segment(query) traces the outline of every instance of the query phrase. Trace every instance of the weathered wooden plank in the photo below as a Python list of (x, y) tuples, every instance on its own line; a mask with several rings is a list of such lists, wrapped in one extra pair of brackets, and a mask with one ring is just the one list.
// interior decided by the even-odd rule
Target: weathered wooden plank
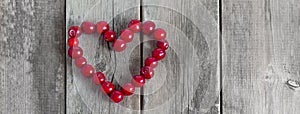
[[(91, 78), (85, 78), (81, 75), (80, 70), (73, 66), (73, 63), (71, 59), (67, 57), (67, 105), (67, 114), (80, 113), (109, 113), (109, 99), (106, 95), (102, 94), (100, 90), (98, 85), (93, 84)], [(94, 0), (88, 0), (90, 1), (82, 0), (66, 0), (66, 12), (67, 28), (73, 25), (80, 25), (84, 21), (91, 21), (96, 23), (97, 21), (101, 20), (109, 22), (112, 22), (113, 12), (112, 1), (108, 0), (100, 0), (102, 1)], [(95, 66), (95, 70), (104, 72), (108, 80), (112, 80), (112, 75), (115, 69), (112, 68), (115, 57), (113, 53), (109, 50), (109, 45), (105, 42), (103, 40), (99, 39), (100, 35), (83, 35), (79, 39), (80, 45), (84, 51), (84, 56), (91, 65)], [(68, 37), (66, 35), (66, 40)], [(112, 23), (109, 24), (112, 26)]]
[[(218, 11), (218, 1), (200, 1), (192, 0), (188, 1), (180, 0), (163, 0), (143, 0), (143, 21), (151, 20), (155, 21), (157, 27), (164, 28), (167, 32), (167, 39), (170, 43), (170, 47), (167, 51), (167, 55), (165, 59), (159, 62), (158, 66), (155, 70), (155, 75), (151, 80), (147, 80), (147, 84), (144, 86), (143, 97), (143, 114), (160, 114), (195, 113), (218, 113), (215, 102), (218, 101), (219, 83), (218, 64), (219, 36), (218, 27), (219, 27), (217, 15)], [(151, 50), (155, 49), (155, 41), (148, 37), (144, 36), (143, 55), (144, 59), (151, 55)], [(204, 6), (203, 4), (214, 4)], [(207, 7), (210, 7), (209, 11)]]
[(65, 109), (65, 67), (64, 62), (65, 50), (64, 33), (65, 35), (64, 28), (65, 23), (64, 16), (64, 7), (65, 1), (63, 0), (50, 1), (38, 0), (31, 1), (7, 0), (1, 0), (0, 5), (0, 75), (0, 114), (23, 114), (64, 113)]
[[(116, 88), (120, 90), (122, 85), (128, 82), (131, 82), (132, 76), (137, 75), (139, 74), (140, 68), (140, 61), (141, 57), (140, 52), (141, 52), (140, 47), (140, 35), (138, 34), (134, 34), (134, 40), (126, 45), (126, 49), (122, 52), (114, 52), (116, 56), (115, 63), (114, 68), (115, 66), (114, 78), (113, 83), (120, 86)], [(140, 0), (114, 0), (114, 31), (118, 33), (118, 36), (120, 36), (120, 32), (124, 29), (128, 28), (128, 23), (133, 19), (140, 19)], [(140, 102), (140, 91), (137, 87), (134, 95), (128, 97), (124, 97), (123, 101), (117, 104), (112, 102), (110, 108), (112, 114), (140, 114), (141, 107)]]
[(300, 112), (300, 95), (298, 89), (291, 89), (292, 87), (287, 85), (288, 80), (300, 81), (300, 72), (299, 74), (300, 66), (300, 33), (300, 20), (300, 14), (299, 1), (295, 0), (239, 0), (224, 0), (222, 4), (222, 17), (223, 45), (223, 62), (222, 66), (223, 76), (223, 113), (228, 114), (296, 114)]
[[(102, 113), (100, 114), (111, 113), (121, 114), (130, 113), (139, 113), (140, 105), (139, 91), (137, 90), (137, 94), (130, 97), (126, 97), (123, 102), (116, 104), (110, 101), (107, 95), (105, 95), (99, 90), (99, 86), (92, 84), (91, 79), (86, 79), (82, 77), (78, 69), (71, 65), (71, 61), (68, 57), (68, 82), (67, 91), (68, 95), (67, 102), (67, 113)], [(120, 53), (116, 53), (111, 49), (111, 45), (105, 42), (101, 39), (99, 35), (83, 35), (80, 39), (80, 44), (84, 51), (84, 55), (90, 63), (96, 67), (96, 71), (102, 71), (106, 76), (108, 81), (112, 81), (116, 85), (120, 84), (121, 85), (130, 80), (131, 75), (138, 71), (140, 63), (139, 64), (140, 54), (140, 48), (132, 44), (139, 44), (138, 35), (136, 36), (134, 41), (127, 46), (127, 51)], [(128, 22), (132, 19), (139, 19), (139, 1), (137, 0), (124, 1), (118, 0), (113, 1), (109, 0), (102, 0), (100, 1), (96, 0), (92, 1), (80, 0), (75, 1), (73, 0), (67, 0), (67, 27), (74, 25), (79, 25), (83, 21), (91, 21), (96, 22), (101, 20), (109, 22), (112, 29), (118, 33), (118, 35), (121, 30), (126, 28)]]

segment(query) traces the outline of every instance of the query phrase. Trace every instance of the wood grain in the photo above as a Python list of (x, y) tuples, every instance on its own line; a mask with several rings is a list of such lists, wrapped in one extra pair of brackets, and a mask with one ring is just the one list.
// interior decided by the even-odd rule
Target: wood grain
[(300, 78), (300, 51), (300, 27), (300, 14), (299, 1), (295, 0), (239, 0), (222, 0), (222, 17), (223, 49), (223, 61), (222, 66), (223, 76), (223, 103), (222, 105), (224, 113), (237, 114), (296, 114), (300, 112), (300, 96), (299, 91), (290, 88), (287, 84), (288, 79), (298, 83)]
[[(91, 78), (85, 78), (81, 75), (80, 70), (75, 67), (72, 60), (67, 57), (67, 114), (80, 113), (110, 113), (109, 106), (110, 106), (109, 99), (106, 95), (102, 94), (97, 85), (93, 84)], [(113, 26), (112, 22), (113, 12), (112, 6), (113, 2), (109, 0), (100, 0), (102, 1), (94, 0), (88, 0), (90, 1), (82, 0), (66, 0), (66, 10), (67, 14), (66, 17), (67, 24), (66, 26), (67, 28), (73, 25), (78, 25), (79, 27), (81, 22), (86, 21), (96, 22), (99, 20), (110, 22), (110, 26)], [(105, 73), (108, 81), (112, 80), (112, 75), (115, 69), (112, 67), (114, 64), (113, 60), (115, 60), (114, 53), (109, 52), (109, 45), (105, 42), (103, 40), (99, 40), (99, 35), (93, 34), (95, 35), (82, 35), (79, 39), (80, 45), (84, 51), (84, 56), (87, 60), (88, 63), (94, 66), (96, 71), (101, 71)]]
[(56, 114), (65, 112), (65, 57), (65, 45), (64, 36), (65, 32), (64, 27), (65, 23), (64, 14), (64, 0), (49, 1), (39, 0), (32, 1), (6, 0), (1, 0), (0, 5), (0, 75), (0, 114), (33, 114), (52, 113)]
[[(218, 103), (219, 87), (218, 61), (219, 37), (218, 26), (219, 28), (218, 19), (214, 16), (218, 15), (218, 2), (214, 1), (200, 1), (192, 0), (187, 2), (183, 0), (167, 0), (163, 1), (157, 0), (143, 0), (143, 17), (144, 21), (151, 20), (155, 21), (157, 28), (164, 28), (167, 32), (167, 39), (171, 47), (166, 51), (167, 55), (165, 59), (161, 61), (155, 71), (155, 77), (148, 81), (144, 87), (143, 96), (143, 113), (148, 114), (166, 114), (189, 113), (207, 113), (218, 114), (218, 107), (216, 107)], [(143, 59), (151, 55), (151, 50), (156, 47), (155, 42), (150, 38), (145, 36), (143, 48)], [(213, 4), (204, 6), (203, 4)], [(207, 7), (211, 7), (208, 11)], [(197, 10), (197, 14), (193, 12)]]
[[(107, 78), (107, 81), (113, 82), (117, 86), (116, 88), (120, 89), (120, 85), (122, 85), (126, 82), (130, 81), (131, 76), (139, 71), (140, 59), (140, 48), (138, 45), (140, 41), (138, 35), (136, 35), (135, 40), (127, 46), (127, 50), (121, 53), (117, 53), (112, 50), (110, 44), (103, 41), (101, 35), (84, 35), (80, 37), (80, 45), (84, 51), (84, 55), (90, 64), (96, 67), (96, 71), (104, 72)], [(72, 67), (71, 60), (67, 59), (70, 63), (68, 65), (68, 82), (67, 91), (68, 95), (67, 102), (67, 113), (103, 113), (101, 114), (112, 113), (118, 114), (120, 113), (125, 114), (140, 113), (140, 94), (139, 90), (136, 90), (136, 94), (130, 97), (126, 97), (123, 102), (116, 104), (110, 101), (107, 95), (105, 95), (99, 90), (99, 86), (92, 83), (91, 79), (87, 79), (83, 77), (77, 68)], [(128, 22), (132, 19), (139, 19), (140, 15), (139, 10), (140, 5), (138, 0), (123, 1), (119, 0), (112, 1), (110, 0), (95, 1), (77, 0), (78, 1), (69, 0), (67, 3), (67, 27), (74, 25), (79, 25), (83, 21), (91, 21), (96, 23), (98, 21), (106, 21), (110, 23), (111, 29), (115, 31), (119, 35), (120, 30), (127, 28)]]
[[(101, 20), (108, 21), (112, 18), (111, 25), (114, 31), (119, 32), (127, 26), (128, 22), (132, 19), (140, 19), (141, 15), (144, 20), (154, 20), (159, 27), (165, 28), (170, 35), (169, 40), (171, 46), (168, 52), (167, 58), (163, 60), (155, 71), (157, 75), (152, 80), (148, 81), (146, 86), (140, 92), (138, 88), (134, 96), (127, 98), (119, 104), (115, 104), (110, 102), (107, 97), (97, 90), (98, 87), (90, 82), (90, 79), (86, 79), (82, 77), (76, 68), (71, 68), (72, 64), (68, 64), (67, 107), (67, 113), (142, 113), (158, 113), (218, 113), (218, 109), (215, 105), (218, 103), (219, 79), (218, 68), (218, 56), (219, 48), (218, 23), (217, 14), (218, 6), (216, 1), (209, 2), (207, 1), (192, 1), (183, 5), (183, 1), (173, 2), (175, 4), (166, 4), (171, 1), (162, 2), (159, 4), (150, 4), (157, 2), (144, 0), (142, 3), (138, 0), (108, 2), (110, 1), (88, 1), (79, 0), (77, 1), (67, 1), (67, 26), (79, 24), (85, 20), (92, 21)], [(86, 38), (91, 37), (92, 41), (80, 40), (83, 44), (84, 53), (87, 57), (88, 61), (92, 61), (92, 65), (97, 65), (109, 78), (107, 79), (121, 85), (129, 81), (131, 76), (139, 73), (140, 66), (143, 61), (150, 53), (150, 49), (154, 48), (152, 40), (144, 36), (140, 42), (140, 36), (135, 33), (135, 41), (127, 45), (127, 50), (122, 53), (116, 53), (110, 50), (111, 45), (106, 45), (100, 38), (100, 44), (95, 43), (99, 36), (95, 35), (89, 36), (81, 36)], [(200, 10), (199, 15), (193, 15), (189, 12), (195, 10)], [(95, 50), (97, 45), (100, 45), (101, 49)], [(208, 18), (206, 19), (197, 19), (201, 16)], [(201, 4), (212, 4), (205, 7)], [(194, 8), (187, 9), (192, 5)], [(204, 25), (207, 29), (200, 27)], [(165, 8), (160, 6), (169, 6)], [(144, 43), (141, 46), (139, 42)], [(141, 48), (143, 54), (141, 56)]]
[[(114, 52), (117, 58), (113, 61), (116, 61), (114, 66), (116, 70), (114, 73), (114, 81), (113, 79), (114, 84), (122, 85), (131, 81), (133, 75), (138, 75), (140, 70), (141, 65), (140, 67), (141, 54), (140, 56), (141, 49), (139, 45), (140, 45), (140, 38), (139, 34), (134, 34), (134, 40), (126, 45), (126, 49), (122, 52)], [(128, 28), (128, 24), (131, 20), (136, 19), (140, 19), (140, 0), (126, 0), (128, 1), (120, 0), (114, 0), (114, 16), (113, 20), (114, 24), (114, 29), (118, 34), (119, 37), (121, 30)], [(141, 100), (140, 95), (140, 91), (137, 87), (135, 92), (132, 96), (126, 97), (124, 99), (121, 103), (117, 104), (112, 102), (110, 107), (111, 113), (116, 114), (140, 114), (141, 107), (140, 102)], [(121, 89), (120, 85), (117, 89)]]
[[(46, 1), (38, 0), (31, 1), (1, 0), (0, 6), (0, 114), (34, 113), (39, 114), (66, 113), (71, 114), (75, 113), (126, 114), (136, 113), (150, 114), (155, 113), (167, 114), (171, 113), (214, 114), (218, 113), (218, 105), (219, 79), (220, 73), (222, 73), (222, 113), (237, 114), (299, 114), (300, 96), (299, 92), (300, 70), (300, 15), (299, 0), (222, 0), (221, 12), (219, 10), (220, 4), (218, 0), (191, 0), (187, 1), (181, 0), (126, 0), (65, 0)], [(67, 39), (65, 26), (78, 25), (85, 20), (95, 22), (101, 20), (108, 21), (113, 30), (119, 32), (126, 27), (130, 19), (153, 20), (160, 27), (166, 29), (170, 46), (167, 57), (163, 60), (155, 71), (155, 77), (149, 81), (142, 90), (138, 89), (134, 96), (126, 98), (119, 104), (111, 103), (107, 96), (102, 94), (98, 86), (92, 83), (90, 79), (82, 77), (79, 70), (72, 66), (73, 62), (66, 55), (67, 48), (65, 43)], [(90, 64), (95, 65), (96, 71), (104, 71), (109, 81), (121, 85), (130, 80), (130, 76), (138, 74), (141, 64), (155, 46), (155, 42), (146, 36), (136, 35), (134, 42), (130, 43), (125, 53), (116, 53), (112, 51), (110, 44), (103, 41), (99, 35), (83, 35), (80, 39), (80, 44), (84, 50), (84, 54)], [(222, 47), (219, 46), (219, 26), (222, 26)], [(222, 57), (222, 72), (218, 69), (221, 61), (220, 56)], [(222, 25), (219, 24), (219, 17), (221, 13)], [(220, 48), (222, 48), (222, 55), (220, 55)]]

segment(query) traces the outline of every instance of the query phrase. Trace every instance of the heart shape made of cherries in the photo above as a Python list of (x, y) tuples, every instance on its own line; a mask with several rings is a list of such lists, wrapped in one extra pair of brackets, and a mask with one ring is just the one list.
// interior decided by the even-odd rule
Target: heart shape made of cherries
[[(104, 21), (100, 21), (95, 24), (92, 22), (86, 21), (82, 22), (81, 26), (71, 26), (68, 31), (68, 37), (69, 35), (68, 43), (69, 47), (68, 52), (69, 57), (75, 60), (74, 62), (76, 67), (80, 69), (83, 76), (88, 77), (92, 77), (93, 82), (101, 86), (100, 88), (102, 92), (110, 96), (110, 98), (113, 102), (118, 103), (122, 101), (125, 96), (129, 96), (133, 94), (136, 87), (142, 87), (145, 83), (147, 79), (151, 79), (154, 75), (154, 68), (158, 65), (158, 61), (162, 60), (166, 55), (165, 49), (166, 51), (169, 47), (169, 43), (165, 40), (166, 36), (166, 33), (164, 29), (155, 27), (155, 23), (151, 21), (139, 22), (141, 21), (136, 19), (130, 21), (127, 28), (121, 31), (118, 40), (116, 37), (116, 33), (112, 30), (110, 30), (109, 24)], [(101, 72), (96, 72), (93, 66), (87, 63), (86, 59), (83, 56), (83, 50), (79, 46), (79, 42), (78, 38), (82, 33), (89, 34), (94, 34), (95, 32), (101, 34), (104, 40), (108, 42), (112, 42), (112, 48), (117, 52), (121, 52), (126, 49), (126, 44), (131, 42), (134, 37), (134, 33), (139, 33), (141, 32), (146, 35), (152, 36), (157, 42), (157, 48), (152, 51), (152, 56), (145, 59), (144, 64), (140, 71), (140, 74), (133, 76), (131, 82), (126, 83), (121, 86), (121, 90), (116, 90), (114, 84), (106, 80), (105, 75)]]

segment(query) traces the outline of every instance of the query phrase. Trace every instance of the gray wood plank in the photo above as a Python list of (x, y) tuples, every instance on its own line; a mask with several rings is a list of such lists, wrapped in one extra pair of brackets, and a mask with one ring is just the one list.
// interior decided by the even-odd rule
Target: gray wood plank
[[(67, 71), (68, 80), (67, 91), (67, 113), (94, 113), (109, 114), (107, 113), (115, 114), (124, 113), (122, 114), (140, 113), (140, 101), (139, 90), (136, 91), (136, 94), (130, 97), (126, 97), (121, 103), (117, 104), (110, 101), (107, 95), (105, 95), (99, 90), (99, 86), (92, 84), (91, 79), (87, 79), (82, 77), (78, 69), (72, 66), (71, 59), (67, 58), (68, 62)], [(139, 37), (135, 37), (135, 39), (132, 43), (128, 44), (125, 52), (117, 53), (112, 50), (110, 45), (102, 40), (102, 38), (98, 39), (100, 35), (82, 35), (79, 41), (84, 51), (84, 56), (87, 58), (88, 62), (95, 66), (97, 71), (102, 71), (106, 75), (107, 79), (117, 85), (118, 83), (121, 85), (130, 80), (132, 74), (135, 74), (139, 68), (140, 50), (139, 46), (132, 44), (139, 44)], [(74, 25), (79, 25), (81, 22), (86, 20), (96, 22), (101, 20), (109, 22), (112, 29), (118, 33), (127, 27), (127, 23), (132, 19), (139, 19), (139, 1), (137, 0), (126, 1), (116, 0), (113, 1), (109, 0), (103, 0), (99, 1), (95, 0), (91, 1), (81, 0), (67, 0), (67, 27)]]
[[(138, 33), (137, 33), (135, 34), (134, 35), (134, 40), (126, 45), (126, 49), (122, 52), (114, 52), (116, 56), (115, 63), (115, 67), (116, 71), (114, 73), (114, 81), (113, 79), (114, 84), (119, 85), (121, 85), (120, 86), (116, 88), (120, 90), (122, 85), (128, 82), (131, 82), (132, 76), (137, 75), (139, 74), (140, 66), (141, 55), (140, 54), (141, 50), (140, 49), (140, 37)], [(114, 0), (114, 31), (118, 33), (118, 36), (120, 36), (120, 32), (124, 29), (128, 28), (128, 23), (133, 19), (140, 19), (140, 0)], [(136, 90), (134, 94), (128, 97), (124, 97), (123, 101), (117, 104), (115, 103), (111, 103), (110, 109), (112, 114), (140, 114), (141, 107), (140, 102), (140, 92), (139, 88), (136, 88)]]
[(288, 83), (295, 84), (300, 81), (300, 51), (300, 27), (300, 15), (299, 0), (254, 0), (223, 0), (222, 14), (223, 48), (222, 63), (223, 79), (223, 112), (233, 114), (298, 114), (300, 111), (300, 95), (298, 89), (293, 89)]
[(64, 10), (65, 1), (63, 0), (50, 1), (38, 0), (31, 1), (17, 0), (1, 0), (0, 5), (0, 75), (0, 113), (3, 114), (53, 114), (64, 113), (65, 109), (65, 67), (64, 63), (65, 49), (64, 33), (64, 27), (65, 23), (64, 16), (65, 15)]
[[(209, 113), (218, 114), (219, 79), (218, 64), (219, 44), (218, 19), (216, 15), (218, 15), (218, 1), (200, 1), (192, 0), (188, 1), (180, 0), (163, 0), (143, 0), (143, 15), (144, 21), (151, 20), (155, 21), (157, 27), (164, 28), (167, 32), (167, 39), (170, 44), (170, 48), (168, 49), (166, 58), (159, 62), (158, 66), (155, 70), (155, 76), (151, 79), (146, 81), (143, 93), (143, 114), (166, 114), (189, 113), (198, 114)], [(151, 51), (155, 48), (155, 41), (150, 37), (144, 36), (143, 55), (144, 59), (151, 55)], [(214, 4), (204, 6), (203, 4)]]
[[(109, 113), (109, 98), (105, 95), (99, 90), (99, 86), (93, 84), (91, 78), (85, 78), (81, 75), (80, 70), (75, 67), (72, 60), (68, 56), (66, 57), (67, 63), (67, 114), (80, 113)], [(110, 22), (110, 26), (112, 26), (113, 9), (112, 5), (112, 1), (108, 0), (100, 0), (102, 1), (94, 0), (88, 0), (90, 1), (82, 0), (66, 0), (66, 20), (67, 22), (66, 26), (66, 30), (73, 25), (80, 25), (84, 21), (89, 21), (96, 22), (100, 20)], [(115, 59), (114, 53), (109, 52), (109, 45), (101, 39), (99, 39), (100, 35), (93, 34), (95, 35), (82, 35), (79, 39), (80, 45), (84, 51), (84, 56), (87, 60), (88, 63), (94, 66), (96, 71), (102, 71), (106, 76), (107, 80), (112, 80), (112, 76), (114, 69), (109, 66), (113, 66), (113, 61), (111, 61)], [(66, 34), (66, 40), (69, 38)], [(67, 46), (66, 50), (69, 48)]]

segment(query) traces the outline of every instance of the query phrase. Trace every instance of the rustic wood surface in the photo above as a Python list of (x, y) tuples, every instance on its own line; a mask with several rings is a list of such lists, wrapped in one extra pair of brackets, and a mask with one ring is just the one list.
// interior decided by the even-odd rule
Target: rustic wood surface
[[(183, 0), (166, 0), (162, 1), (158, 0), (143, 0), (143, 21), (151, 20), (155, 21), (157, 27), (164, 28), (168, 33), (167, 37), (170, 47), (167, 51), (167, 55), (165, 59), (161, 61), (155, 71), (155, 77), (149, 81), (147, 83), (144, 87), (143, 112), (146, 114), (175, 114), (182, 113), (186, 114), (191, 113), (208, 113), (217, 114), (218, 112), (219, 78), (219, 74), (217, 74), (218, 63), (219, 35), (219, 22), (218, 18), (215, 18), (218, 12), (218, 1), (212, 1), (196, 0), (191, 0), (187, 2)], [(145, 41), (143, 47), (143, 59), (151, 55), (151, 51), (155, 45), (155, 41)], [(212, 8), (209, 11), (203, 4), (207, 4), (206, 6)], [(193, 13), (193, 11), (197, 11), (197, 13)], [(148, 40), (152, 38), (147, 37)]]
[[(72, 67), (72, 63), (71, 59), (67, 59), (69, 62), (67, 69), (67, 74), (68, 78), (67, 85), (67, 113), (114, 113), (118, 114), (120, 113), (125, 114), (140, 113), (140, 96), (139, 94), (126, 98), (121, 104), (116, 104), (109, 101), (109, 98), (100, 91), (98, 86), (92, 83), (90, 79), (85, 79), (81, 74), (77, 68)], [(123, 85), (124, 83), (130, 81), (131, 74), (136, 74), (140, 67), (140, 50), (139, 46), (133, 45), (128, 45), (129, 50), (127, 50), (121, 53), (116, 53), (110, 49), (111, 47), (108, 43), (104, 42), (99, 35), (84, 35), (80, 37), (80, 44), (84, 50), (84, 55), (89, 63), (94, 66), (96, 66), (96, 71), (101, 71), (107, 76), (107, 80), (117, 84)], [(67, 26), (78, 25), (83, 21), (89, 21), (96, 22), (100, 20), (106, 21), (110, 23), (111, 28), (119, 34), (122, 29), (126, 28), (127, 23), (132, 19), (139, 19), (139, 5), (140, 7), (139, 1), (133, 0), (125, 2), (119, 1), (113, 1), (109, 0), (105, 1), (96, 1), (98, 0), (91, 1), (81, 0), (75, 1), (71, 0), (67, 0), (67, 12), (73, 12), (68, 14), (67, 15)], [(130, 44), (139, 44), (140, 40), (135, 40)], [(139, 39), (138, 35), (134, 38)], [(139, 93), (138, 89), (135, 93)]]
[[(81, 22), (86, 20), (91, 21), (102, 20), (107, 17), (109, 22), (112, 18), (111, 24), (114, 30), (118, 32), (125, 28), (131, 19), (152, 20), (156, 22), (158, 27), (166, 29), (168, 33), (168, 40), (170, 43), (167, 58), (163, 60), (155, 71), (155, 78), (148, 80), (146, 86), (136, 91), (134, 96), (129, 98), (125, 98), (125, 101), (119, 104), (112, 103), (102, 97), (105, 96), (98, 90), (98, 86), (91, 84), (90, 79), (83, 78), (76, 68), (72, 68), (70, 63), (67, 68), (68, 70), (67, 111), (69, 113), (141, 113), (203, 113), (218, 113), (219, 79), (218, 70), (218, 53), (219, 45), (218, 18), (216, 17), (218, 8), (217, 2), (213, 1), (211, 10), (207, 10), (203, 4), (208, 2), (191, 1), (186, 4), (180, 4), (184, 1), (173, 2), (176, 4), (166, 4), (172, 1), (159, 2), (161, 4), (151, 4), (159, 1), (149, 1), (145, 0), (141, 2), (136, 0), (125, 1), (117, 0), (113, 2), (105, 1), (97, 2), (99, 1), (91, 1), (87, 2), (78, 0), (79, 1), (67, 1), (67, 27)], [(126, 51), (122, 53), (115, 53), (109, 48), (101, 48), (98, 50), (94, 50), (99, 44), (96, 43), (99, 36), (95, 35), (89, 36), (82, 36), (81, 40), (91, 36), (94, 41), (80, 40), (88, 58), (93, 64), (101, 68), (105, 67), (107, 69), (97, 69), (105, 72), (111, 81), (122, 84), (130, 80), (132, 75), (137, 75), (141, 64), (146, 57), (150, 55), (150, 49), (154, 48), (153, 42), (146, 36), (135, 34), (135, 41), (129, 44)], [(197, 10), (202, 11), (197, 15), (193, 15), (190, 11)], [(95, 52), (100, 52), (98, 56), (94, 56)], [(195, 8), (186, 8), (190, 6), (195, 6)], [(105, 7), (105, 10), (97, 9)], [(200, 26), (206, 26), (206, 29)], [(100, 42), (103, 42), (101, 38)]]
[[(300, 105), (300, 71), (300, 1), (296, 0), (191, 0), (85, 0), (57, 0), (53, 1), (37, 0), (0, 0), (0, 114), (55, 114), (59, 113), (78, 114), (98, 113), (103, 114), (175, 114), (179, 113), (190, 114), (215, 114), (219, 113), (230, 114), (298, 114)], [(113, 30), (118, 33), (125, 28), (131, 19), (150, 20), (155, 21), (158, 27), (166, 29), (170, 46), (166, 57), (155, 70), (155, 76), (142, 88), (137, 90), (133, 96), (127, 97), (119, 104), (112, 103), (107, 96), (101, 93), (98, 86), (92, 83), (90, 79), (82, 77), (79, 70), (73, 66), (73, 61), (65, 55), (67, 50), (66, 43), (67, 38), (66, 31), (70, 25), (77, 25), (86, 20), (94, 22), (101, 20), (108, 21)], [(126, 52), (116, 53), (111, 49), (111, 45), (103, 41), (99, 35), (81, 35), (80, 44), (84, 51), (84, 55), (90, 64), (94, 65), (97, 71), (103, 71), (111, 82), (121, 85), (129, 81), (131, 76), (137, 74), (145, 58), (150, 55), (150, 50), (154, 48), (154, 42), (147, 36), (135, 34), (135, 40), (127, 46)], [(218, 96), (221, 89), (221, 97)]]
[(50, 114), (65, 113), (65, 36), (65, 14), (64, 9), (65, 1), (63, 0), (50, 1), (38, 0), (1, 0), (0, 3), (0, 114)]
[(299, 114), (300, 110), (300, 96), (299, 92), (300, 66), (300, 13), (299, 0), (222, 0), (222, 26), (223, 42), (222, 55), (223, 59), (222, 70), (222, 77), (223, 83), (222, 93), (223, 97), (222, 102), (223, 112), (226, 114)]

